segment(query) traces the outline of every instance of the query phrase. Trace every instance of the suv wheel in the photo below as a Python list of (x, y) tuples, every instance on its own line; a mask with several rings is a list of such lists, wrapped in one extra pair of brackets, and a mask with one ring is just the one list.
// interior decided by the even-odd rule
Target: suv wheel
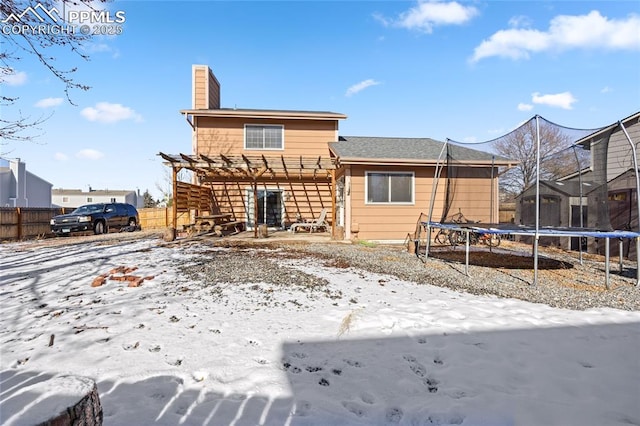
[(94, 232), (96, 235), (105, 233), (105, 223), (102, 221), (97, 221), (94, 227)]

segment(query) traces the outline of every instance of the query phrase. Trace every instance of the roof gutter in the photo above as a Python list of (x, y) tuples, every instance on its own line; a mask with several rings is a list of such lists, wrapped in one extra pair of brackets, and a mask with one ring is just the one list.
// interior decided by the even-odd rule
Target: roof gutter
[[(341, 157), (337, 156), (341, 164), (362, 165), (391, 165), (414, 166), (434, 166), (438, 163), (437, 159), (422, 160), (410, 159), (375, 158)], [(464, 161), (458, 161), (455, 163), (469, 167), (503, 166), (512, 167), (517, 163), (515, 162), (503, 161), (493, 161), (489, 160), (483, 161), (477, 161), (468, 160)]]
[(181, 110), (180, 113), (186, 116), (229, 118), (264, 118), (287, 119), (325, 120), (330, 119), (334, 120), (347, 119), (347, 115), (336, 113), (323, 113), (287, 111), (273, 111), (251, 110), (235, 110), (227, 109), (197, 110), (190, 109), (188, 110)]

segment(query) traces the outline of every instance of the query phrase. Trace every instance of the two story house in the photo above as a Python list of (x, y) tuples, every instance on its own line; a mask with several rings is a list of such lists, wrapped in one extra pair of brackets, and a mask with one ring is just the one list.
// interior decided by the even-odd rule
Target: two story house
[[(455, 176), (446, 169), (440, 169), (440, 184), (435, 188), (437, 167), (441, 162), (444, 143), (426, 138), (352, 137), (339, 135), (339, 123), (348, 117), (338, 112), (223, 108), (220, 101), (220, 83), (207, 65), (193, 65), (192, 70), (192, 107), (181, 111), (192, 130), (192, 145), (190, 154), (160, 154), (173, 171), (174, 191), (174, 217), (186, 212), (231, 214), (234, 220), (243, 222), (251, 229), (263, 224), (276, 229), (285, 229), (297, 221), (316, 218), (325, 209), (333, 236), (338, 238), (401, 242), (414, 231), (421, 214), (433, 210), (435, 220), (441, 220), (447, 201), (447, 182), (458, 181), (457, 208), (463, 210), (465, 216), (488, 223), (498, 222), (498, 168), (510, 163), (487, 153), (461, 147), (455, 147), (463, 163), (456, 168)], [(179, 181), (177, 176), (182, 169), (193, 172), (193, 181), (190, 185)]]

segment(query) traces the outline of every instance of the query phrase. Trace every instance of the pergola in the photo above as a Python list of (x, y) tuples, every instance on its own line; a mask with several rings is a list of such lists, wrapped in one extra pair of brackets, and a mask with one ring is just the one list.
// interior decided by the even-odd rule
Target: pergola
[[(198, 201), (191, 202), (191, 196), (181, 200), (179, 188), (178, 173), (183, 169), (192, 171), (200, 183), (229, 182), (245, 182), (251, 184), (255, 200), (257, 199), (258, 181), (274, 180), (283, 181), (327, 180), (331, 182), (332, 226), (332, 235), (335, 234), (336, 188), (336, 164), (331, 158), (298, 156), (232, 155), (219, 154), (211, 155), (205, 155), (201, 154), (193, 155), (182, 154), (172, 155), (160, 152), (159, 154), (172, 169), (173, 195), (173, 228), (177, 228), (177, 213), (201, 208), (202, 195), (194, 198)], [(254, 202), (254, 217), (258, 218), (258, 205)], [(254, 226), (254, 234), (257, 238), (257, 226)]]

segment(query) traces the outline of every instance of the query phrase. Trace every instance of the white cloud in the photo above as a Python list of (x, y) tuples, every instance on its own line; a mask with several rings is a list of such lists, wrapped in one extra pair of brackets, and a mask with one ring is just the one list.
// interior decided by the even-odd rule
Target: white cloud
[(472, 6), (464, 6), (457, 2), (427, 1), (420, 1), (417, 6), (411, 8), (407, 11), (400, 14), (397, 19), (390, 19), (378, 14), (373, 17), (386, 26), (393, 26), (430, 33), (432, 32), (434, 27), (446, 25), (458, 25), (466, 23), (478, 14), (478, 10)]
[(58, 152), (54, 154), (54, 159), (58, 161), (66, 161), (68, 160), (68, 156), (67, 155), (63, 153)]
[(519, 103), (517, 107), (518, 110), (521, 111), (530, 111), (533, 109), (533, 105), (523, 103)]
[(345, 96), (349, 97), (371, 86), (379, 85), (381, 83), (372, 79), (368, 79), (351, 86), (351, 87), (348, 88), (345, 94)]
[(19, 86), (25, 84), (27, 81), (27, 76), (26, 72), (20, 71), (22, 72), (16, 72), (15, 70), (11, 70), (10, 74), (0, 74), (0, 83), (6, 84), (10, 86)]
[(105, 43), (88, 43), (82, 46), (83, 50), (84, 50), (91, 54), (100, 53), (111, 53), (112, 58), (116, 59), (120, 57), (120, 51), (117, 49), (112, 47)]
[(123, 105), (106, 102), (98, 102), (95, 107), (89, 107), (85, 108), (81, 111), (81, 115), (88, 120), (103, 123), (112, 123), (125, 120), (133, 120), (138, 122), (142, 121), (142, 117), (132, 109)]
[[(624, 50), (640, 50), (640, 15), (631, 14), (625, 19), (610, 19), (602, 15), (597, 11), (593, 11), (588, 14), (575, 16), (563, 15), (557, 16), (551, 20), (547, 31), (543, 31), (526, 28), (515, 28), (498, 31), (475, 48), (471, 62), (476, 62), (484, 58), (495, 56), (513, 59), (528, 59), (531, 53), (536, 53), (548, 50), (589, 49)], [(523, 22), (521, 17), (512, 19), (511, 26)]]
[(530, 27), (531, 25), (531, 21), (529, 17), (520, 15), (522, 16), (516, 16), (512, 17), (509, 21), (509, 26), (513, 28), (517, 28)]
[(63, 103), (63, 98), (45, 98), (36, 102), (35, 106), (39, 108), (48, 108), (57, 106)]
[(604, 86), (606, 87), (602, 88), (600, 92), (604, 94), (607, 93), (609, 93), (613, 91), (613, 89), (608, 86)]
[(532, 102), (536, 104), (540, 104), (554, 107), (558, 107), (564, 109), (572, 109), (572, 104), (578, 100), (569, 92), (562, 92), (564, 93), (552, 94), (548, 94), (542, 95), (538, 93), (532, 93)]
[(80, 159), (91, 160), (96, 160), (101, 159), (105, 155), (101, 152), (93, 149), (84, 149), (76, 153), (76, 157)]

